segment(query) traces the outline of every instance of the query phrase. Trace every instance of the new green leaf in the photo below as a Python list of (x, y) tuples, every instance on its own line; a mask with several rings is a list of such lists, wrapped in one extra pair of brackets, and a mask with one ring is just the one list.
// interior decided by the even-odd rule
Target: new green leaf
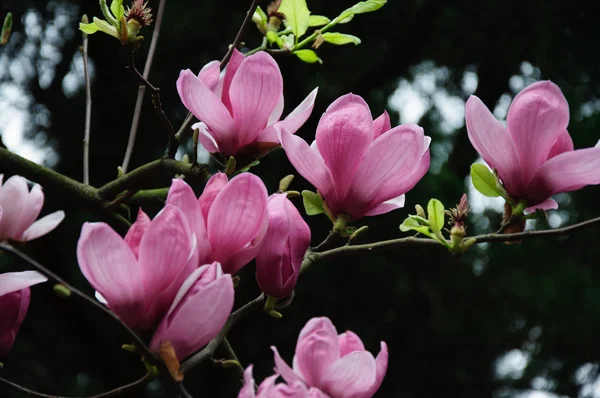
[(311, 216), (320, 214), (324, 213), (323, 202), (321, 197), (317, 194), (311, 191), (306, 190), (302, 191), (303, 202), (305, 209), (307, 215)]
[(313, 63), (317, 62), (321, 64), (322, 64), (322, 61), (313, 50), (307, 50), (309, 49), (305, 50), (299, 50), (294, 52), (295, 55), (304, 62), (309, 63)]
[(357, 45), (361, 43), (361, 40), (357, 37), (352, 35), (335, 32), (321, 34), (324, 41), (335, 45), (342, 45), (351, 43)]
[(400, 226), (400, 231), (405, 232), (412, 230), (431, 237), (431, 234), (428, 227), (426, 226), (421, 225), (418, 221), (413, 219), (413, 218), (408, 217), (410, 218), (405, 219), (403, 223)]
[(496, 178), (489, 169), (488, 167), (482, 164), (472, 164), (470, 172), (471, 178), (474, 186), (479, 192), (488, 197), (494, 197), (503, 196), (503, 192), (497, 185)]
[(124, 14), (123, 0), (112, 0), (110, 8), (112, 13), (115, 17), (117, 21), (120, 21)]
[(324, 16), (318, 15), (310, 15), (309, 20), (309, 27), (317, 27), (325, 25), (329, 23), (330, 19)]
[(432, 231), (437, 232), (441, 231), (444, 225), (445, 220), (444, 207), (440, 201), (436, 199), (431, 199), (428, 204), (427, 208), (429, 225)]
[(368, 0), (366, 1), (362, 1), (358, 3), (344, 11), (337, 17), (338, 23), (346, 23), (350, 21), (356, 14), (360, 14), (375, 11), (384, 6), (387, 0)]
[(306, 4), (306, 0), (282, 0), (281, 5), (277, 11), (285, 15), (285, 24), (290, 27), (296, 38), (298, 38), (305, 34), (309, 26), (310, 18), (310, 12)]

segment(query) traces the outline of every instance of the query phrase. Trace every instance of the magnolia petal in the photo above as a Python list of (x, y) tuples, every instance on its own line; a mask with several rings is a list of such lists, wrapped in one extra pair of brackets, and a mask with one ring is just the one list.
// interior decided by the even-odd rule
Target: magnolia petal
[(340, 351), (336, 328), (327, 317), (323, 317), (311, 319), (305, 326), (300, 333), (296, 348), (296, 356), (298, 368), (308, 384), (317, 387), (321, 387), (321, 379), (325, 374), (326, 370), (336, 361), (340, 358)]
[(234, 48), (230, 59), (226, 66), (224, 75), (222, 79), (223, 84), (222, 87), (222, 96), (221, 96), (223, 103), (227, 108), (232, 116), (233, 115), (231, 103), (230, 98), (230, 89), (232, 81), (242, 63), (245, 59), (244, 55), (236, 49)]
[(316, 134), (317, 145), (320, 153), (332, 176), (337, 194), (340, 199), (344, 197), (350, 185), (354, 180), (355, 173), (373, 140), (373, 120), (368, 105), (361, 97), (350, 93), (339, 98), (329, 106), (319, 122)]
[(374, 216), (384, 214), (397, 209), (404, 207), (405, 203), (405, 194), (402, 195), (379, 204), (369, 210), (365, 214), (365, 216)]
[(228, 178), (226, 174), (221, 172), (218, 172), (210, 178), (206, 184), (204, 189), (201, 195), (198, 199), (198, 201), (204, 220), (207, 220), (209, 211), (218, 193), (225, 187), (228, 182)]
[(340, 349), (340, 356), (343, 357), (355, 351), (365, 351), (364, 345), (360, 337), (351, 331), (347, 331), (344, 333), (339, 335), (338, 338)]
[(529, 85), (516, 96), (510, 105), (507, 116), (507, 129), (520, 155), (521, 171), (525, 183), (529, 182), (536, 172), (549, 157), (550, 151), (560, 135), (567, 127), (569, 120), (569, 107), (566, 99), (558, 86), (550, 81), (541, 81)]
[(24, 271), (22, 272), (11, 272), (0, 274), (0, 297), (4, 295), (18, 291), (37, 284), (42, 283), (47, 281), (47, 277), (36, 271)]
[(543, 164), (533, 178), (527, 190), (527, 195), (528, 203), (535, 205), (545, 200), (556, 193), (567, 192), (580, 189), (584, 186), (600, 184), (600, 147), (595, 147), (566, 152), (554, 157)]
[(17, 233), (21, 227), (21, 216), (25, 209), (29, 192), (26, 181), (23, 177), (15, 175), (9, 178), (0, 188), (0, 205), (2, 208), (2, 217), (0, 225), (0, 240), (20, 238)]
[(0, 312), (0, 357), (7, 355), (11, 348), (16, 338), (18, 332), (27, 313), (30, 301), (30, 289), (26, 287), (20, 290), (0, 296), (0, 308), (3, 308)]
[(27, 196), (25, 205), (24, 205), (20, 219), (20, 224), (15, 234), (16, 238), (17, 237), (21, 236), (24, 232), (38, 217), (43, 206), (44, 200), (44, 195), (41, 187), (39, 184), (35, 184)]
[(326, 370), (321, 383), (321, 388), (331, 396), (336, 397), (361, 398), (368, 392), (376, 381), (376, 363), (375, 359), (371, 353), (366, 351), (355, 351), (341, 358), (329, 366)]
[(47, 215), (31, 224), (23, 233), (20, 240), (25, 241), (29, 241), (40, 237), (52, 231), (61, 223), (65, 216), (64, 211), (60, 210)]
[(205, 148), (207, 152), (212, 153), (218, 153), (219, 151), (218, 144), (210, 133), (206, 124), (202, 122), (192, 124), (192, 130), (198, 130), (198, 140), (201, 145)]
[(232, 179), (217, 195), (210, 209), (207, 220), (207, 236), (213, 250), (212, 255), (213, 260), (223, 263), (235, 253), (248, 245), (259, 233), (264, 226), (264, 221), (267, 217), (267, 191), (261, 179), (249, 173), (241, 173)]
[(304, 124), (311, 114), (313, 110), (316, 97), (318, 93), (318, 86), (282, 121), (280, 122), (283, 126), (289, 133), (293, 134)]
[(219, 81), (220, 75), (220, 61), (214, 60), (205, 65), (199, 72), (198, 77), (205, 85), (209, 89), (214, 92), (216, 88)]
[(244, 372), (244, 384), (238, 395), (238, 398), (255, 398), (255, 393), (254, 384), (255, 384), (252, 372), (253, 368), (253, 365), (249, 365)]
[(497, 170), (503, 182), (509, 193), (516, 197), (522, 196), (523, 190), (523, 180), (520, 169), (521, 165), (518, 151), (513, 140), (504, 127), (493, 115), (478, 97), (471, 95), (466, 104), (465, 116), (468, 135), (472, 144), (477, 151), (488, 164), (491, 167)]
[(233, 78), (229, 92), (232, 112), (235, 122), (240, 147), (254, 142), (260, 132), (266, 127), (269, 117), (274, 110), (283, 93), (283, 79), (278, 66), (272, 56), (265, 52), (260, 52), (246, 58), (242, 63)]
[(149, 217), (144, 212), (140, 207), (136, 220), (129, 229), (124, 239), (124, 240), (129, 246), (137, 259), (139, 252), (139, 248), (141, 240), (146, 231), (150, 225), (151, 221)]
[(282, 93), (275, 107), (269, 117), (269, 118), (267, 122), (267, 126), (269, 126), (279, 121), (283, 112), (284, 106), (284, 97), (283, 93)]
[(534, 213), (537, 209), (544, 210), (551, 210), (558, 209), (558, 204), (555, 200), (551, 199), (546, 199), (546, 200), (536, 205), (526, 208), (525, 211), (526, 214)]
[(389, 356), (387, 344), (383, 340), (380, 344), (380, 351), (375, 360), (376, 364), (376, 379), (374, 384), (372, 385), (367, 394), (364, 395), (364, 398), (369, 398), (373, 396), (377, 391), (380, 387), (386, 374), (388, 366), (388, 356)]
[(548, 156), (548, 160), (562, 153), (572, 151), (574, 150), (574, 145), (571, 137), (567, 130), (563, 130), (558, 136), (557, 140), (552, 147)]
[(389, 115), (385, 110), (382, 115), (381, 115), (376, 119), (374, 121), (374, 139), (378, 138), (380, 135), (390, 130), (391, 128), (391, 123)]
[(274, 358), (275, 366), (277, 371), (287, 383), (291, 383), (299, 381), (300, 382), (305, 382), (301, 375), (298, 374), (292, 370), (287, 363), (283, 360), (278, 352), (277, 348), (275, 346), (271, 346), (271, 349), (274, 353)]

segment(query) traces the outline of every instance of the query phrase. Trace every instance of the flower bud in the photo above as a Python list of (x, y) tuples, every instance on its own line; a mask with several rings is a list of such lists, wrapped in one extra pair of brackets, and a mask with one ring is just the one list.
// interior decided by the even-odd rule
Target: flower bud
[(256, 276), (258, 284), (262, 291), (271, 296), (282, 298), (290, 295), (295, 287), (304, 255), (310, 244), (311, 235), (310, 230), (298, 211), (285, 194), (275, 194), (270, 197), (268, 205), (269, 217), (269, 225), (262, 248), (256, 259)]

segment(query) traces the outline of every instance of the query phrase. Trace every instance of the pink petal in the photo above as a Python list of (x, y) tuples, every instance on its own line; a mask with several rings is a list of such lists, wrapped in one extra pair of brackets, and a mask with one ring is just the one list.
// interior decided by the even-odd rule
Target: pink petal
[(283, 360), (278, 352), (277, 348), (275, 346), (271, 346), (271, 349), (274, 353), (274, 358), (275, 366), (277, 371), (287, 383), (300, 382), (304, 382), (302, 376), (292, 370), (287, 363)]
[(230, 97), (230, 89), (232, 81), (242, 63), (245, 59), (244, 55), (236, 49), (234, 49), (231, 57), (225, 69), (225, 73), (223, 79), (222, 96), (222, 100), (225, 105), (231, 114), (233, 115)]
[(48, 278), (36, 271), (25, 271), (21, 272), (11, 272), (0, 274), (0, 297), (26, 288), (47, 281)]
[(354, 333), (350, 331), (346, 331), (345, 333), (339, 335), (338, 338), (340, 348), (340, 352), (341, 358), (355, 351), (366, 351), (363, 343), (359, 336)]
[(262, 383), (259, 385), (256, 393), (259, 398), (275, 398), (272, 393), (273, 393), (273, 389), (275, 385), (276, 380), (279, 376), (278, 374), (274, 374), (274, 375), (268, 377), (264, 379)]
[(331, 396), (336, 397), (363, 398), (376, 381), (376, 363), (372, 354), (366, 351), (356, 351), (343, 357), (332, 364), (327, 368), (322, 380), (321, 388)]
[(524, 183), (529, 182), (536, 172), (549, 157), (550, 151), (560, 135), (567, 127), (569, 120), (569, 108), (566, 99), (558, 86), (550, 81), (541, 81), (530, 85), (520, 92), (514, 99), (510, 106), (507, 117), (507, 129), (520, 155), (523, 178)]
[(318, 124), (316, 135), (316, 140), (319, 151), (332, 176), (339, 199), (344, 197), (351, 183), (354, 179), (354, 175), (373, 140), (373, 120), (368, 105), (361, 97), (350, 93), (339, 98), (330, 105)]
[(4, 295), (0, 297), (0, 308), (3, 308), (0, 312), (0, 357), (7, 355), (11, 348), (16, 338), (18, 332), (27, 313), (30, 301), (30, 289), (27, 287), (20, 290)]
[(267, 191), (261, 179), (249, 173), (241, 173), (235, 177), (219, 192), (210, 209), (207, 221), (207, 227), (208, 239), (213, 250), (212, 259), (225, 264), (230, 257), (250, 243), (259, 233), (264, 226), (264, 222), (267, 217)]
[(192, 129), (195, 130), (197, 129), (199, 131), (198, 138), (199, 143), (210, 153), (216, 153), (220, 152), (217, 143), (208, 130), (208, 128), (205, 123), (201, 122), (192, 125)]
[(145, 297), (142, 279), (142, 271), (130, 248), (119, 235), (106, 224), (102, 223), (84, 223), (77, 247), (77, 256), (80, 268), (87, 280), (106, 300), (110, 308), (127, 324), (131, 327), (136, 327), (140, 317), (143, 313), (143, 305)]
[(270, 54), (264, 52), (260, 52), (246, 58), (240, 66), (232, 81), (229, 92), (232, 112), (235, 120), (240, 147), (254, 142), (259, 133), (266, 127), (269, 117), (275, 108), (283, 92), (283, 80), (278, 66)]
[(201, 209), (194, 192), (190, 186), (182, 179), (173, 179), (168, 195), (166, 203), (178, 207), (186, 217), (190, 226), (196, 236), (196, 242), (200, 256), (199, 261), (203, 262), (208, 261), (211, 251), (210, 243), (208, 242), (206, 230), (206, 222), (202, 215)]
[(552, 147), (548, 156), (548, 160), (559, 154), (570, 151), (574, 150), (573, 142), (571, 137), (567, 130), (563, 130), (558, 136), (557, 140)]
[(256, 257), (260, 251), (261, 248), (268, 229), (268, 219), (266, 216), (257, 235), (248, 245), (234, 253), (229, 257), (223, 265), (223, 267), (227, 273), (236, 274), (242, 267), (246, 265)]
[(284, 106), (284, 95), (282, 94), (279, 99), (275, 107), (270, 115), (268, 120), (267, 122), (267, 126), (269, 126), (279, 121), (283, 112)]
[[(323, 194), (327, 196), (329, 202), (335, 194), (333, 180), (331, 174), (317, 148), (312, 148), (301, 138), (291, 134), (284, 129), (280, 131), (280, 139), (283, 147), (289, 160), (297, 171)], [(338, 201), (336, 196), (335, 201)]]
[(207, 220), (209, 211), (218, 193), (225, 187), (228, 182), (228, 178), (226, 174), (221, 172), (216, 172), (208, 181), (198, 201), (204, 220)]
[(390, 130), (391, 128), (391, 123), (389, 115), (385, 110), (382, 115), (381, 115), (376, 119), (374, 121), (374, 140), (382, 134)]
[(329, 367), (340, 358), (340, 349), (336, 329), (329, 319), (325, 317), (311, 319), (301, 331), (297, 342), (296, 351), (297, 364), (300, 371), (305, 378), (306, 382), (311, 386), (320, 387), (322, 378)]
[(170, 341), (180, 361), (202, 348), (219, 333), (230, 315), (233, 306), (234, 294), (233, 283), (230, 275), (223, 275), (210, 284), (197, 289), (192, 285), (186, 293), (183, 299), (171, 307), (168, 313), (159, 326), (153, 337), (151, 344), (151, 350), (157, 351), (162, 341)]
[(19, 240), (28, 241), (36, 239), (52, 231), (61, 223), (65, 216), (64, 211), (60, 210), (47, 215), (42, 218), (37, 220), (26, 229)]
[(465, 114), (468, 136), (473, 146), (486, 162), (493, 168), (497, 170), (507, 190), (514, 196), (521, 196), (523, 192), (523, 181), (520, 169), (521, 169), (519, 155), (512, 139), (502, 124), (494, 118), (492, 114), (478, 97), (472, 95), (467, 102)]
[(528, 204), (533, 205), (540, 203), (556, 193), (567, 192), (580, 189), (584, 186), (600, 184), (600, 147), (595, 147), (566, 152), (556, 156), (544, 163), (533, 178), (527, 190), (527, 194)]
[(20, 219), (20, 223), (19, 227), (16, 232), (16, 236), (21, 236), (28, 227), (37, 219), (43, 206), (44, 200), (44, 195), (41, 187), (39, 184), (35, 184), (32, 189), (27, 196), (25, 205), (24, 205)]
[(558, 204), (555, 200), (551, 199), (546, 199), (546, 200), (536, 205), (529, 207), (525, 209), (525, 214), (535, 213), (534, 212), (539, 209), (544, 210), (553, 210), (558, 208)]
[(254, 380), (252, 372), (253, 368), (253, 365), (249, 365), (244, 372), (244, 384), (238, 395), (238, 398), (255, 398), (255, 393)]
[[(167, 311), (182, 283), (198, 267), (198, 256), (195, 245), (195, 238), (182, 210), (168, 203), (154, 219), (143, 236), (140, 243), (138, 260), (142, 271), (142, 278), (147, 298), (144, 318), (148, 321), (148, 328)], [(193, 260), (189, 261), (191, 256)]]
[(136, 257), (138, 257), (140, 243), (143, 236), (150, 225), (151, 221), (149, 217), (145, 214), (140, 207), (136, 220), (129, 229), (124, 239)]
[(367, 394), (364, 395), (364, 398), (369, 398), (373, 396), (377, 391), (380, 387), (386, 374), (388, 366), (388, 348), (386, 343), (382, 341), (380, 344), (380, 351), (378, 355), (375, 360), (376, 362), (376, 379), (374, 384), (372, 385)]
[(234, 150), (237, 146), (236, 129), (234, 121), (226, 107), (216, 95), (189, 70), (182, 70), (177, 81), (177, 88), (181, 100), (188, 110), (193, 113), (196, 117), (207, 125), (213, 137), (222, 151), (228, 150)]
[(21, 218), (26, 206), (29, 193), (26, 180), (22, 177), (16, 175), (9, 178), (0, 188), (0, 206), (2, 209), (2, 217), (0, 225), (0, 240), (20, 238), (21, 233), (17, 234), (21, 228)]
[(205, 65), (199, 72), (198, 77), (205, 85), (209, 89), (214, 92), (216, 88), (219, 81), (220, 75), (220, 62), (215, 60)]
[(365, 214), (365, 216), (374, 216), (384, 214), (397, 209), (404, 207), (405, 201), (405, 194), (402, 195), (379, 204), (369, 210)]
[[(354, 177), (353, 185), (348, 195), (346, 211), (355, 219), (362, 216), (381, 203), (399, 196), (411, 189), (422, 177), (426, 170), (422, 170), (422, 161), (426, 141), (421, 127), (414, 124), (404, 124), (393, 129), (377, 138), (370, 147)], [(415, 173), (418, 169), (424, 173)]]

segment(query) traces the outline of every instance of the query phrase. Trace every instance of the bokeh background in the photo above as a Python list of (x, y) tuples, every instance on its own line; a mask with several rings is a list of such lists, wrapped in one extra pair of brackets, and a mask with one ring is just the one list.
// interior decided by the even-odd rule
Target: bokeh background
[[(378, 397), (600, 397), (600, 227), (593, 227), (562, 238), (528, 240), (518, 245), (484, 244), (457, 261), (443, 250), (408, 248), (370, 255), (348, 257), (315, 266), (300, 279), (294, 301), (279, 321), (259, 313), (237, 324), (229, 338), (243, 365), (254, 364), (257, 381), (273, 372), (272, 345), (290, 362), (299, 330), (311, 316), (329, 316), (340, 331), (353, 330), (373, 352), (384, 339), (390, 347), (390, 366)], [(407, 208), (357, 223), (370, 226), (364, 242), (401, 237), (398, 226), (415, 205), (436, 196), (448, 206), (456, 203), (466, 191), (473, 209), (468, 231), (474, 234), (493, 230), (499, 225), (502, 203), (479, 196), (466, 179), (471, 163), (480, 160), (469, 143), (464, 125), (464, 103), (470, 94), (476, 94), (503, 120), (513, 96), (525, 86), (539, 79), (551, 79), (561, 87), (570, 104), (570, 132), (577, 148), (593, 146), (600, 137), (600, 31), (598, 2), (562, 1), (392, 0), (380, 11), (359, 16), (339, 30), (361, 37), (362, 45), (337, 47), (325, 44), (318, 50), (324, 64), (306, 65), (294, 57), (277, 57), (284, 77), (287, 113), (317, 85), (320, 89), (313, 115), (298, 134), (311, 142), (320, 115), (337, 96), (350, 92), (364, 96), (376, 116), (387, 108), (394, 124), (417, 121), (433, 139), (431, 170), (407, 197)], [(19, 154), (81, 181), (84, 97), (81, 38), (76, 26), (83, 13), (99, 16), (97, 1), (55, 1), (3, 0), (0, 5), (0, 18), (11, 10), (16, 18), (10, 43), (0, 50), (0, 132), (4, 145)], [(87, 397), (129, 382), (145, 374), (138, 357), (119, 349), (128, 339), (120, 328), (79, 300), (58, 298), (48, 284), (35, 287), (29, 314), (0, 375), (43, 393)], [(160, 87), (166, 113), (178, 128), (187, 112), (178, 98), (174, 83), (181, 69), (199, 70), (208, 61), (222, 57), (242, 21), (250, 1), (169, 0), (150, 81)], [(125, 150), (138, 83), (125, 69), (125, 55), (118, 42), (105, 34), (90, 36), (93, 101), (91, 154), (92, 184), (98, 186), (115, 178)], [(25, 251), (87, 292), (93, 292), (78, 270), (75, 248), (82, 222), (99, 220), (98, 216), (47, 186), (45, 213), (64, 208), (68, 217), (55, 232), (27, 245)], [(531, 228), (558, 227), (599, 215), (600, 187), (589, 187), (575, 193), (556, 196), (561, 209), (550, 214), (549, 220), (530, 223)], [(235, 397), (240, 385), (237, 369), (219, 369), (207, 364), (186, 376), (186, 387), (197, 397)], [(162, 156), (167, 141), (147, 96), (132, 163), (134, 167)], [(293, 171), (282, 151), (274, 151), (253, 169), (274, 192), (279, 179)], [(242, 271), (236, 306), (257, 295), (252, 264)], [(313, 13), (334, 17), (354, 0), (307, 1)], [(173, 395), (157, 380), (127, 397), (168, 397)], [(323, 216), (307, 219), (313, 231), (313, 245), (321, 241), (329, 230), (328, 220)], [(19, 270), (25, 266), (7, 256), (0, 257), (0, 271)], [(245, 36), (246, 50), (260, 45), (260, 36), (252, 25)], [(146, 40), (137, 54), (140, 70), (147, 51), (152, 28), (145, 29)], [(299, 190), (312, 188), (298, 176), (291, 188)], [(0, 397), (20, 396), (0, 385)], [(189, 142), (178, 155), (191, 151)], [(154, 183), (167, 187), (168, 179)]]

